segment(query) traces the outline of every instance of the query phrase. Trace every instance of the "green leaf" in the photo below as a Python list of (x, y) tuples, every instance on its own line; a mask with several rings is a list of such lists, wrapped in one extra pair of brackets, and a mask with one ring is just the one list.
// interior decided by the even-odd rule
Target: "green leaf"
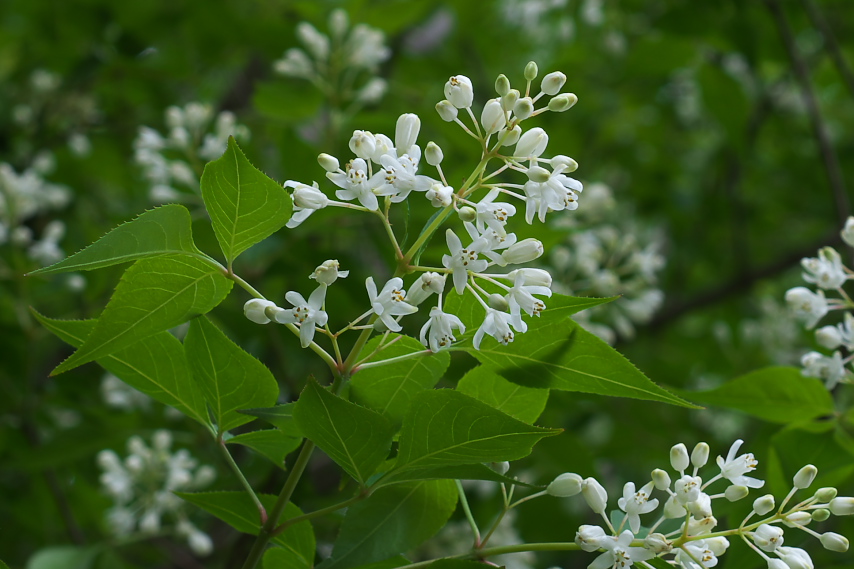
[[(471, 560), (451, 559), (440, 559), (428, 565), (428, 569), (483, 569), (484, 565), (485, 564)], [(499, 569), (504, 566), (499, 566)]]
[(296, 402), (292, 402), (268, 408), (258, 408), (241, 410), (238, 412), (259, 418), (279, 428), (285, 434), (291, 437), (300, 438), (304, 436), (297, 426), (293, 416), (293, 408)]
[(402, 555), (399, 555), (379, 562), (362, 565), (354, 569), (394, 569), (411, 564), (412, 562)]
[(90, 569), (102, 548), (98, 546), (90, 546), (86, 547), (76, 546), (55, 546), (45, 548), (36, 552), (27, 562), (26, 569)]
[(363, 484), (383, 461), (387, 458), (394, 433), (394, 426), (384, 417), (376, 412), (331, 394), (312, 378), (308, 382), (294, 408), (294, 417), (300, 430), (355, 479)]
[(784, 423), (801, 422), (834, 413), (834, 403), (831, 395), (820, 381), (802, 376), (799, 369), (792, 367), (768, 367), (736, 378), (712, 390), (703, 392), (680, 392), (686, 397), (704, 404), (736, 409), (769, 422)]
[(268, 368), (233, 342), (205, 317), (201, 316), (192, 321), (184, 341), (184, 349), (193, 374), (204, 393), (219, 432), (224, 432), (251, 421), (251, 417), (237, 412), (237, 410), (275, 404), (279, 391), (278, 384)]
[[(355, 402), (380, 412), (396, 425), (400, 424), (414, 394), (434, 387), (446, 370), (450, 362), (450, 356), (446, 351), (428, 356), (415, 358), (380, 367), (366, 369), (357, 373), (350, 382), (351, 399)], [(392, 345), (382, 351), (374, 361), (386, 359), (425, 350), (421, 343), (411, 337), (401, 336)], [(374, 350), (380, 341), (378, 337), (368, 343), (363, 352), (369, 354)]]
[(207, 164), (201, 178), (201, 191), (216, 237), (229, 264), (242, 252), (271, 235), (285, 225), (292, 213), (292, 199), (284, 188), (252, 165), (241, 151), (233, 137), (229, 137), (227, 150), (221, 158)]
[(506, 347), (487, 337), (478, 350), (466, 348), (468, 352), (488, 368), (511, 382), (531, 388), (547, 388), (663, 402), (688, 407), (696, 407), (655, 384), (613, 348), (570, 319), (567, 311), (557, 311), (550, 314), (547, 309), (540, 318), (530, 319), (527, 333), (516, 335), (515, 340)]
[(415, 548), (443, 527), (456, 507), (457, 493), (454, 482), (449, 480), (436, 480), (402, 484), (379, 489), (367, 499), (349, 508), (330, 558), (319, 565), (317, 569), (346, 569), (387, 559)]
[(428, 468), (419, 468), (393, 473), (387, 477), (379, 479), (373, 487), (379, 487), (402, 482), (421, 480), (450, 480), (454, 479), (465, 480), (484, 480), (532, 488), (536, 486), (500, 474), (485, 464), (481, 463), (472, 464), (443, 466)]
[(141, 259), (126, 270), (113, 295), (91, 332), (81, 347), (53, 371), (52, 376), (83, 364), (111, 354), (159, 332), (181, 324), (198, 315), (206, 313), (219, 304), (231, 289), (233, 282), (225, 277), (220, 269), (203, 260), (187, 256), (164, 256)]
[(457, 387), (457, 391), (473, 397), (502, 412), (528, 424), (532, 424), (538, 418), (545, 408), (549, 395), (549, 390), (522, 386), (508, 381), (485, 366), (477, 366), (465, 374), (460, 380)]
[[(249, 496), (244, 492), (201, 492), (199, 493), (176, 493), (179, 497), (199, 507), (227, 523), (238, 531), (257, 536), (260, 529), (260, 519), (258, 510)], [(315, 553), (315, 538), (311, 523), (307, 520), (288, 527), (285, 532), (272, 538), (272, 542), (290, 553), (294, 564), (287, 566), (311, 569), (313, 565)], [(302, 515), (302, 511), (290, 501), (285, 508), (280, 522)], [(259, 494), (258, 496), (262, 504), (268, 512), (274, 507), (277, 497), (273, 495)]]
[[(203, 393), (193, 378), (180, 341), (167, 331), (162, 331), (115, 353), (98, 359), (97, 363), (132, 387), (160, 402), (173, 407), (206, 426), (210, 424)], [(96, 325), (96, 320), (56, 320), (45, 317), (33, 310), (32, 312), (42, 325), (62, 340), (75, 347), (80, 347)]]
[(91, 270), (158, 255), (171, 254), (202, 255), (193, 242), (190, 213), (185, 206), (174, 204), (159, 207), (145, 212), (133, 220), (117, 227), (89, 246), (65, 259), (50, 266), (33, 271), (30, 275), (58, 273), (68, 271)]
[(256, 451), (266, 457), (279, 467), (284, 467), (284, 461), (286, 456), (298, 448), (303, 439), (286, 436), (282, 431), (276, 429), (249, 432), (241, 434), (228, 439), (227, 444), (238, 444), (246, 446)]
[(446, 466), (515, 460), (527, 456), (535, 443), (544, 437), (559, 434), (560, 429), (547, 429), (528, 425), (464, 394), (451, 390), (432, 390), (417, 394), (403, 422), (400, 435), (398, 461), (391, 474)]

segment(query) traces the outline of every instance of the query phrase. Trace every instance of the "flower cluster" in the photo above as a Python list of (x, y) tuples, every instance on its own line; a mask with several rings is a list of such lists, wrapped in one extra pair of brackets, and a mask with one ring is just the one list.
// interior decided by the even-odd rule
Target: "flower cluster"
[[(98, 455), (98, 463), (102, 470), (100, 480), (105, 492), (112, 497), (114, 504), (107, 514), (110, 528), (118, 537), (125, 537), (138, 532), (143, 535), (156, 535), (170, 533), (186, 539), (190, 548), (198, 555), (207, 555), (213, 550), (213, 544), (209, 536), (194, 526), (184, 510), (184, 503), (174, 492), (200, 489), (211, 483), (215, 477), (215, 470), (207, 465), (199, 466), (197, 461), (184, 449), (171, 453), (172, 437), (168, 430), (155, 431), (150, 448), (140, 437), (133, 436), (127, 441), (128, 455), (123, 461), (113, 450), (103, 450)], [(164, 519), (167, 515), (175, 525), (164, 530)]]
[[(541, 296), (550, 297), (552, 277), (546, 270), (529, 268), (504, 269), (532, 261), (544, 254), (543, 244), (534, 238), (520, 239), (507, 228), (517, 209), (509, 200), (524, 202), (526, 222), (544, 221), (550, 212), (577, 209), (582, 184), (567, 175), (578, 167), (574, 160), (565, 155), (543, 157), (550, 137), (540, 126), (522, 131), (522, 122), (548, 111), (563, 112), (575, 104), (576, 95), (560, 92), (566, 80), (564, 73), (552, 72), (543, 77), (536, 95), (530, 90), (539, 70), (533, 61), (526, 66), (524, 91), (514, 90), (505, 75), (499, 75), (495, 85), (497, 97), (485, 102), (478, 121), (473, 111), (474, 93), (471, 81), (463, 75), (452, 76), (443, 87), (446, 98), (435, 106), (442, 120), (456, 123), (482, 147), (481, 161), (464, 184), (455, 189), (446, 178), (441, 166), (445, 155), (435, 142), (428, 142), (423, 151), (417, 142), (422, 121), (413, 113), (399, 116), (393, 140), (385, 134), (355, 130), (348, 145), (355, 156), (342, 166), (338, 158), (324, 153), (317, 158), (329, 181), (337, 187), (333, 201), (315, 181), (312, 185), (290, 180), (284, 186), (293, 189), (294, 213), (287, 227), (297, 227), (318, 209), (340, 207), (378, 215), (384, 223), (399, 261), (406, 268), (379, 288), (371, 276), (365, 281), (371, 309), (346, 328), (357, 328), (361, 319), (372, 315), (372, 325), (379, 331), (399, 331), (401, 317), (417, 312), (418, 306), (434, 293), (439, 297), (421, 331), (421, 340), (432, 352), (447, 347), (456, 340), (455, 332), (464, 333), (466, 328), (457, 316), (442, 311), (445, 280), (450, 276), (456, 294), (472, 294), (486, 314), (472, 341), (477, 349), (487, 334), (504, 345), (514, 340), (514, 334), (528, 330), (522, 315), (537, 316), (546, 308)], [(322, 285), (306, 300), (291, 290), (285, 297), (295, 308), (282, 310), (270, 301), (255, 299), (246, 303), (246, 316), (260, 324), (272, 321), (299, 326), (303, 347), (311, 342), (316, 328), (326, 326), (327, 316), (323, 306), (325, 290)], [(400, 247), (389, 223), (389, 208), (420, 193), (434, 208), (441, 209), (406, 254)], [(442, 256), (442, 266), (432, 267), (409, 264), (413, 256), (455, 211), (465, 233), (447, 227), (445, 237), (448, 253)], [(414, 271), (422, 273), (406, 292), (402, 276)], [(515, 173), (524, 177), (521, 183), (498, 180), (503, 173)], [(437, 171), (434, 177), (418, 172), (423, 160)], [(502, 164), (489, 173), (487, 167), (493, 158)], [(471, 120), (471, 128), (460, 119), (461, 112)], [(506, 272), (485, 272), (496, 265)]]
[[(385, 80), (375, 75), (379, 65), (391, 56), (391, 51), (384, 43), (385, 38), (382, 31), (363, 24), (350, 27), (348, 14), (343, 9), (335, 9), (330, 13), (328, 25), (329, 35), (322, 34), (308, 22), (301, 22), (297, 27), (297, 35), (305, 49), (291, 48), (285, 52), (283, 58), (274, 62), (274, 69), (278, 74), (310, 80), (329, 98), (338, 102), (358, 106), (373, 103), (381, 99), (387, 88)], [(365, 79), (360, 79), (360, 75), (365, 75)]]
[[(809, 487), (818, 473), (813, 465), (804, 466), (793, 478), (793, 488), (777, 507), (773, 495), (765, 495), (755, 500), (751, 511), (738, 527), (730, 530), (715, 530), (719, 523), (712, 511), (713, 500), (724, 498), (732, 502), (748, 497), (749, 489), (761, 488), (765, 482), (749, 475), (759, 463), (751, 453), (737, 455), (743, 442), (737, 439), (725, 457), (716, 457), (719, 473), (705, 481), (698, 473), (708, 462), (710, 448), (706, 443), (698, 443), (690, 454), (684, 444), (677, 444), (670, 450), (670, 464), (678, 476), (674, 479), (663, 469), (652, 471), (651, 480), (638, 489), (634, 483), (627, 481), (617, 505), (624, 515), (616, 528), (608, 516), (608, 493), (595, 478), (584, 478), (574, 473), (562, 474), (548, 485), (546, 492), (554, 496), (565, 497), (581, 494), (594, 512), (602, 516), (605, 526), (583, 525), (576, 532), (575, 542), (582, 550), (603, 552), (589, 565), (590, 569), (622, 568), (657, 557), (671, 556), (670, 564), (687, 569), (703, 569), (714, 567), (730, 545), (728, 537), (740, 537), (767, 562), (769, 569), (812, 569), (812, 562), (807, 552), (800, 548), (784, 546), (784, 526), (816, 537), (826, 549), (839, 552), (848, 551), (848, 539), (831, 531), (820, 534), (807, 526), (813, 521), (822, 522), (832, 515), (854, 515), (854, 498), (837, 496), (836, 488), (821, 488), (810, 497), (786, 509), (797, 491)], [(662, 492), (664, 501), (661, 514), (651, 526), (643, 526), (640, 516), (656, 511), (662, 501), (652, 496), (655, 490)], [(656, 531), (670, 519), (682, 521), (678, 528), (665, 533)], [(721, 479), (729, 483), (723, 492), (708, 494), (709, 487)], [(755, 517), (768, 516), (758, 521), (750, 521)]]
[[(830, 246), (820, 249), (816, 258), (802, 258), (803, 280), (817, 288), (816, 292), (806, 287), (795, 287), (786, 292), (785, 299), (792, 313), (809, 328), (813, 328), (830, 310), (845, 310), (842, 322), (836, 325), (826, 325), (815, 331), (816, 342), (824, 349), (833, 352), (829, 355), (813, 350), (801, 358), (803, 376), (821, 378), (828, 389), (832, 389), (839, 383), (852, 383), (852, 372), (849, 367), (854, 356), (854, 315), (851, 311), (854, 307), (854, 303), (842, 287), (846, 281), (854, 277), (854, 272), (843, 265), (841, 255)], [(854, 217), (849, 217), (841, 234), (846, 244), (854, 248)], [(840, 298), (826, 298), (826, 292), (835, 292)]]
[(550, 271), (555, 278), (556, 292), (578, 296), (610, 297), (620, 295), (619, 300), (580, 312), (574, 317), (583, 326), (609, 343), (613, 343), (618, 336), (633, 338), (636, 325), (647, 323), (663, 302), (663, 293), (657, 286), (658, 275), (666, 261), (659, 251), (661, 247), (661, 238), (653, 231), (632, 220), (632, 213), (624, 207), (617, 207), (610, 188), (602, 183), (588, 184), (585, 200), (586, 208), (576, 216), (562, 218), (552, 225), (568, 232), (566, 240), (552, 249), (550, 257)]
[(156, 203), (184, 201), (193, 194), (199, 195), (199, 182), (204, 162), (218, 158), (226, 151), (228, 138), (232, 135), (239, 140), (247, 140), (251, 134), (245, 126), (237, 123), (235, 115), (227, 111), (220, 112), (215, 118), (211, 106), (192, 101), (183, 107), (171, 106), (165, 111), (165, 119), (169, 132), (166, 137), (153, 128), (141, 126), (134, 142), (136, 164), (140, 166), (149, 185), (149, 198)]

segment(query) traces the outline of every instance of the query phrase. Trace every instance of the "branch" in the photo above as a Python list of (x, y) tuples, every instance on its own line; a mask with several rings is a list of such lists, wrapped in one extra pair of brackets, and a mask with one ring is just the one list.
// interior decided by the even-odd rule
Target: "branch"
[(819, 29), (823, 37), (826, 48), (834, 63), (852, 95), (854, 95), (854, 73), (847, 64), (830, 26), (818, 7), (813, 0), (801, 0), (809, 16), (815, 27)]

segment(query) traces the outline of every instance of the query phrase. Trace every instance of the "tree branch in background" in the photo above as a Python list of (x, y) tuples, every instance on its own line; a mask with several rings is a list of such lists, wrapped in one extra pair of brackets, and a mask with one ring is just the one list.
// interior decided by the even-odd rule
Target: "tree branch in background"
[(827, 20), (821, 12), (819, 8), (813, 0), (801, 0), (815, 27), (819, 29), (823, 37), (824, 44), (829, 54), (852, 95), (854, 95), (854, 73), (847, 64), (845, 60), (840, 47)]

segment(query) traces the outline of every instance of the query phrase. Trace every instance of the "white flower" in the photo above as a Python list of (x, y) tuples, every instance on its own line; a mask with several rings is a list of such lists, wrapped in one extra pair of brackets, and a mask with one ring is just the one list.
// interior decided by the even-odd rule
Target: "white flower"
[(761, 549), (767, 552), (772, 552), (784, 543), (783, 529), (777, 526), (766, 524), (761, 524), (752, 535), (755, 544)]
[(376, 140), (373, 134), (369, 131), (355, 130), (348, 144), (351, 151), (359, 158), (366, 160), (370, 159), (376, 149)]
[(629, 527), (633, 533), (637, 533), (640, 529), (640, 520), (639, 515), (653, 511), (659, 505), (659, 499), (649, 499), (654, 485), (651, 481), (637, 491), (633, 482), (628, 482), (624, 485), (623, 492), (623, 496), (618, 499), (618, 506), (625, 512), (629, 522)]
[[(473, 347), (478, 350), (484, 335), (488, 334), (497, 340), (501, 344), (506, 345), (513, 341), (514, 334), (510, 327), (511, 320), (512, 316), (508, 313), (496, 310), (492, 308), (487, 308), (485, 319), (475, 334), (473, 341)], [(514, 321), (514, 328), (516, 323)]]
[(296, 32), (298, 37), (307, 48), (314, 58), (319, 61), (326, 61), (329, 56), (330, 44), (329, 39), (326, 35), (322, 34), (308, 22), (300, 22), (297, 26)]
[(308, 277), (317, 281), (320, 283), (328, 286), (332, 284), (339, 278), (345, 278), (349, 275), (349, 271), (343, 271), (339, 270), (340, 265), (337, 260), (327, 260), (317, 267), (313, 273)]
[(581, 525), (577, 531), (574, 541), (585, 551), (590, 552), (598, 550), (601, 546), (602, 540), (610, 538), (600, 526), (585, 525)]
[(373, 69), (391, 56), (391, 50), (384, 43), (384, 34), (381, 30), (362, 24), (357, 24), (353, 28), (342, 51), (352, 66), (368, 69)]
[(504, 266), (508, 264), (523, 264), (539, 258), (543, 254), (544, 250), (542, 242), (533, 238), (527, 238), (508, 247), (500, 256), (496, 261), (500, 266)]
[(733, 443), (725, 459), (718, 456), (715, 463), (720, 467), (722, 477), (728, 480), (733, 484), (743, 486), (750, 488), (759, 488), (764, 485), (764, 481), (744, 475), (756, 469), (758, 462), (754, 457), (752, 453), (747, 453), (736, 457), (736, 454), (743, 442), (740, 438)]
[(546, 491), (549, 495), (560, 497), (569, 497), (579, 494), (581, 490), (583, 479), (577, 473), (563, 473), (557, 477), (547, 486)]
[(541, 222), (545, 220), (545, 216), (549, 211), (574, 210), (578, 208), (578, 192), (583, 190), (582, 184), (578, 181), (563, 174), (564, 167), (559, 165), (551, 172), (538, 166), (529, 169), (529, 177), (533, 175), (535, 179), (529, 179), (524, 188), (526, 199), (526, 220), (530, 225), (536, 212)]
[(833, 389), (846, 375), (846, 371), (840, 351), (836, 351), (829, 357), (814, 351), (806, 354), (802, 357), (801, 362), (803, 367), (802, 374), (807, 377), (815, 377), (823, 380), (828, 389)]
[(828, 305), (822, 290), (815, 293), (804, 287), (795, 287), (786, 292), (785, 299), (790, 309), (796, 318), (804, 321), (807, 328), (812, 328), (828, 311)]
[(394, 277), (386, 283), (381, 291), (377, 294), (377, 289), (372, 277), (367, 277), (366, 286), (373, 311), (377, 314), (388, 329), (394, 332), (400, 331), (402, 328), (393, 317), (411, 314), (417, 312), (417, 308), (405, 302), (405, 292), (403, 288), (403, 280), (399, 277)]
[(596, 558), (588, 567), (588, 569), (604, 569), (616, 567), (623, 568), (631, 566), (635, 561), (644, 561), (650, 559), (656, 555), (652, 552), (642, 547), (630, 547), (635, 535), (630, 531), (626, 530), (620, 536), (616, 538), (609, 536), (601, 540), (600, 547), (606, 551)]
[(791, 569), (814, 569), (814, 565), (808, 553), (803, 549), (792, 547), (782, 546), (777, 549), (776, 553), (786, 564)]
[(456, 339), (453, 334), (452, 329), (456, 329), (463, 333), (465, 332), (465, 326), (459, 318), (455, 315), (446, 313), (437, 307), (433, 307), (430, 312), (429, 319), (421, 329), (420, 336), (420, 341), (425, 347), (429, 347), (431, 351), (436, 352), (451, 345)]
[(488, 100), (484, 106), (481, 117), (481, 123), (486, 134), (493, 134), (506, 126), (506, 115), (499, 98)]
[(596, 513), (600, 514), (604, 512), (607, 506), (608, 495), (604, 487), (594, 478), (588, 476), (582, 483), (582, 494), (589, 507)]
[(446, 276), (435, 272), (424, 272), (409, 289), (406, 299), (407, 303), (416, 306), (420, 304), (429, 297), (432, 293), (440, 294), (444, 291)]
[(827, 290), (837, 289), (843, 285), (847, 278), (839, 253), (830, 247), (823, 247), (818, 254), (818, 258), (806, 258), (802, 259), (801, 264), (805, 271), (802, 275), (805, 281), (815, 284), (821, 288)]
[(483, 233), (486, 227), (488, 227), (500, 235), (506, 235), (505, 226), (510, 216), (516, 214), (516, 207), (509, 203), (493, 201), (500, 195), (500, 190), (493, 188), (476, 206), (476, 219), (475, 224), (479, 232)]
[(545, 151), (549, 138), (546, 132), (541, 127), (536, 127), (525, 132), (521, 135), (514, 151), (514, 156), (521, 159), (527, 159), (533, 157), (538, 157)]
[(452, 270), (454, 286), (458, 294), (463, 294), (468, 278), (468, 271), (472, 271), (477, 273), (482, 272), (490, 265), (486, 260), (478, 259), (478, 253), (485, 249), (487, 245), (486, 239), (481, 238), (475, 239), (468, 247), (464, 248), (458, 236), (449, 228), (446, 232), (446, 241), (451, 255), (443, 255), (443, 266)]
[(434, 207), (446, 207), (452, 204), (454, 189), (449, 186), (445, 186), (438, 182), (434, 182), (428, 190), (425, 195)]
[(854, 316), (849, 312), (845, 312), (843, 323), (838, 324), (838, 331), (839, 329), (841, 343), (850, 351), (854, 351)]
[(674, 488), (677, 500), (680, 504), (685, 505), (698, 499), (701, 493), (702, 479), (698, 476), (691, 476), (687, 474), (675, 481)]
[(421, 124), (420, 118), (416, 114), (410, 113), (406, 113), (399, 117), (396, 124), (395, 137), (395, 148), (398, 155), (406, 154), (410, 152), (410, 148), (415, 144), (420, 130)]
[(854, 216), (849, 216), (846, 221), (844, 227), (841, 232), (841, 236), (845, 243), (850, 246), (854, 247)]
[(339, 199), (347, 201), (358, 199), (362, 206), (375, 212), (378, 208), (378, 201), (369, 180), (367, 164), (362, 157), (352, 160), (345, 165), (346, 172), (327, 172), (327, 178), (341, 189), (336, 191), (336, 195)]
[(471, 82), (468, 77), (461, 75), (457, 75), (451, 77), (446, 83), (444, 89), (444, 93), (447, 100), (457, 108), (467, 108), (471, 107), (473, 100), (473, 90)]
[(696, 499), (685, 504), (686, 509), (690, 512), (695, 520), (702, 520), (712, 516), (711, 499), (709, 495), (704, 492), (700, 492)]
[(294, 210), (292, 216), (286, 225), (289, 228), (297, 227), (315, 211), (323, 208), (327, 206), (329, 202), (328, 198), (320, 191), (316, 182), (311, 186), (292, 180), (285, 181), (284, 187), (294, 188), (292, 195), (294, 203)]
[(266, 314), (266, 310), (269, 308), (275, 308), (276, 304), (271, 301), (263, 299), (253, 298), (246, 302), (244, 306), (244, 315), (250, 320), (258, 324), (268, 324), (271, 320)]
[(370, 185), (374, 190), (374, 194), (382, 196), (391, 196), (392, 203), (399, 203), (406, 199), (411, 191), (426, 191), (431, 188), (435, 181), (427, 176), (416, 175), (417, 168), (420, 158), (420, 149), (413, 145), (410, 149), (411, 154), (404, 154), (398, 158), (390, 154), (385, 154), (380, 157), (380, 163), (384, 167), (371, 178)]
[(518, 316), (523, 309), (529, 316), (538, 316), (546, 308), (544, 303), (540, 300), (533, 297), (534, 294), (549, 297), (551, 296), (551, 291), (548, 287), (537, 284), (528, 284), (528, 280), (530, 273), (522, 271), (514, 271), (514, 283), (513, 288), (509, 289), (506, 296), (510, 310), (511, 315)]
[(322, 309), (327, 287), (322, 283), (311, 294), (307, 302), (302, 295), (294, 291), (286, 292), (285, 299), (292, 304), (294, 308), (281, 310), (275, 317), (276, 322), (283, 324), (298, 324), (300, 328), (300, 337), (301, 345), (304, 349), (312, 342), (316, 325), (321, 327), (327, 324), (328, 314)]

